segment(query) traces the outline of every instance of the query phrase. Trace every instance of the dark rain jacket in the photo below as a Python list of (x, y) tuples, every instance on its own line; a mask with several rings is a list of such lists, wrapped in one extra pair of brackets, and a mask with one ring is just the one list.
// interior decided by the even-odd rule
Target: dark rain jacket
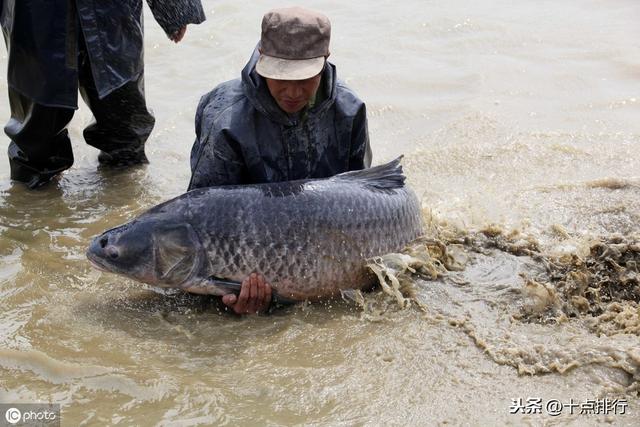
[[(138, 76), (143, 71), (143, 31), (142, 0), (0, 0), (0, 21), (9, 53), (8, 74), (8, 83), (10, 87), (40, 104), (53, 107), (77, 108), (78, 78), (77, 55), (78, 50), (77, 31), (83, 32), (97, 90), (101, 98)], [(200, 0), (147, 0), (155, 18), (167, 34), (172, 35), (180, 28), (191, 23), (201, 23), (205, 19)]]
[(365, 104), (343, 83), (337, 80), (335, 66), (327, 62), (323, 72), (316, 103), (297, 117), (290, 116), (280, 109), (268, 90), (265, 80), (255, 72), (255, 66), (259, 55), (257, 48), (242, 72), (241, 78), (223, 83), (201, 98), (196, 114), (196, 140), (191, 153), (192, 178), (188, 189), (217, 185), (242, 184), (275, 182), (311, 178), (323, 178), (347, 171), (368, 168), (371, 163), (371, 151), (369, 143)]

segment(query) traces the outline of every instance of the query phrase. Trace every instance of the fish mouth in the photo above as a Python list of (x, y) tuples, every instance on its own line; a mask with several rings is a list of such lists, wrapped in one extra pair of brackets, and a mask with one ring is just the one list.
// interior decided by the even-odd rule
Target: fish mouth
[(101, 259), (94, 255), (91, 251), (86, 251), (86, 256), (92, 266), (97, 269), (101, 271), (108, 272), (110, 272), (105, 265), (102, 264)]
[(152, 275), (148, 275), (144, 277), (132, 277), (129, 273), (115, 267), (104, 260), (100, 257), (91, 252), (91, 250), (86, 251), (86, 256), (92, 266), (98, 270), (104, 272), (118, 275), (133, 279), (152, 286), (157, 287), (166, 288), (171, 286), (165, 286), (157, 281)]
[(123, 275), (127, 275), (122, 271), (119, 268), (108, 262), (108, 260), (96, 253), (98, 249), (98, 237), (91, 244), (85, 254), (91, 265), (95, 268), (101, 271), (109, 273), (113, 273)]
[(125, 274), (114, 266), (110, 264), (105, 260), (101, 257), (92, 252), (90, 248), (86, 253), (86, 256), (92, 266), (93, 267), (103, 272), (119, 274)]

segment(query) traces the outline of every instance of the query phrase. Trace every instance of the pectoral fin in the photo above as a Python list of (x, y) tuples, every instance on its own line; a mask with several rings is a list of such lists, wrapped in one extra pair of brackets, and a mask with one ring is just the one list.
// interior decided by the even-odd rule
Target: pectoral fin
[[(211, 276), (198, 284), (197, 284), (183, 290), (194, 293), (221, 296), (228, 294), (232, 294), (239, 295), (241, 290), (241, 283), (239, 282), (223, 279), (213, 276)], [(284, 306), (294, 304), (298, 302), (294, 300), (279, 296), (275, 290), (272, 293), (271, 307), (279, 305)]]
[(182, 289), (188, 292), (207, 295), (224, 296), (222, 295), (232, 294), (239, 295), (241, 287), (241, 282), (229, 281), (212, 276), (196, 284), (185, 287)]
[(171, 226), (160, 227), (156, 230), (154, 236), (155, 258), (155, 265), (157, 269), (158, 275), (162, 281), (167, 284), (171, 284), (180, 283), (190, 276), (198, 267), (201, 261), (197, 248), (201, 245), (200, 244), (195, 233), (189, 224), (179, 224)]

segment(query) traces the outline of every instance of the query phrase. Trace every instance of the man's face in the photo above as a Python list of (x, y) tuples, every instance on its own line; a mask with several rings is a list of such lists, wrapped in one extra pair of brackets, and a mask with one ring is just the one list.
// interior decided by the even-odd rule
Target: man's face
[(266, 78), (267, 85), (270, 93), (280, 108), (288, 114), (293, 114), (301, 111), (315, 95), (319, 87), (321, 79), (321, 73), (306, 80), (279, 80)]

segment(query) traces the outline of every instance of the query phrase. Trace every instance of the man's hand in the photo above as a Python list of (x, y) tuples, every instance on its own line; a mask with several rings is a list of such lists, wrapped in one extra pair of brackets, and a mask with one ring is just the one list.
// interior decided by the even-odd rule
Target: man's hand
[(184, 26), (168, 37), (172, 40), (172, 41), (176, 43), (180, 42), (183, 38), (186, 32), (188, 26)]
[(223, 303), (229, 307), (237, 314), (253, 314), (262, 313), (267, 311), (271, 302), (272, 294), (271, 286), (266, 281), (264, 277), (260, 274), (252, 273), (249, 277), (245, 278), (241, 285), (241, 290), (239, 295), (229, 294), (222, 296)]

